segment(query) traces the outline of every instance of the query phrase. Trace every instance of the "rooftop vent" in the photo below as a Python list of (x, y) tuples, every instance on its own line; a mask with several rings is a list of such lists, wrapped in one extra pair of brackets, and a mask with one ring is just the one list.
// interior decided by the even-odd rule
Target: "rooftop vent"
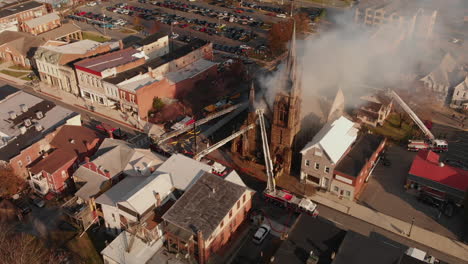
[(28, 118), (24, 120), (24, 125), (27, 127), (31, 126), (31, 124), (32, 124), (30, 119)]
[(8, 113), (11, 120), (12, 118), (12, 120), (16, 118), (17, 116), (15, 111), (9, 111)]
[(44, 117), (42, 111), (37, 111), (36, 114), (37, 119), (42, 119)]
[(24, 126), (21, 126), (19, 127), (21, 134), (25, 134), (27, 130), (28, 129)]
[(35, 124), (35, 128), (38, 132), (39, 131), (43, 130), (43, 128), (41, 124), (37, 123)]
[(21, 104), (20, 107), (22, 112), (27, 112), (28, 110), (28, 106), (25, 104)]
[(75, 140), (73, 139), (69, 139), (69, 142), (72, 144), (76, 143), (75, 142)]

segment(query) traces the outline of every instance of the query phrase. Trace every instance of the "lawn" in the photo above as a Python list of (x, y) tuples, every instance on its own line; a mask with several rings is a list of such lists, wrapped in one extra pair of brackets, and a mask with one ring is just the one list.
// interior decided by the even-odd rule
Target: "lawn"
[(351, 2), (353, 2), (350, 0), (307, 0), (307, 1), (315, 3), (326, 6), (341, 7), (349, 7)]
[(110, 38), (102, 35), (98, 33), (88, 32), (83, 32), (83, 39), (93, 40), (94, 41), (101, 42), (105, 42), (110, 40)]
[(20, 72), (7, 70), (1, 70), (0, 72), (4, 74), (6, 74), (13, 77), (18, 78), (29, 73), (24, 72)]
[(19, 65), (12, 65), (14, 66), (10, 66), (9, 69), (16, 70), (20, 70), (25, 71), (30, 70), (30, 69), (23, 67)]
[(79, 255), (85, 262), (86, 263), (92, 263), (101, 264), (103, 263), (102, 259), (100, 255), (97, 251), (87, 233), (80, 237), (79, 235), (75, 236), (72, 240), (68, 241), (67, 245), (66, 245), (69, 250)]
[(377, 134), (380, 134), (389, 138), (395, 141), (405, 141), (411, 138), (416, 132), (412, 124), (404, 121), (402, 124), (401, 128), (399, 127), (400, 121), (400, 116), (395, 113), (391, 113), (388, 117), (383, 126), (379, 126), (375, 128), (371, 127), (369, 129)]
[(126, 34), (134, 34), (139, 33), (134, 30), (126, 29), (125, 29), (121, 29), (120, 32)]

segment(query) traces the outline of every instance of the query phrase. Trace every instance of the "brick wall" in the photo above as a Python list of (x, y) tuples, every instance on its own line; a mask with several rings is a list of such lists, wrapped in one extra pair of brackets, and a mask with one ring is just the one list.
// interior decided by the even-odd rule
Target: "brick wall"
[[(16, 21), (21, 22), (33, 19), (34, 18), (47, 14), (47, 9), (45, 5), (42, 5), (42, 6), (28, 10), (11, 15), (11, 16), (0, 18), (0, 24)], [(8, 8), (10, 8), (10, 9), (15, 7), (13, 6)]]
[(140, 59), (130, 62), (126, 64), (117, 66), (116, 68), (116, 72), (119, 73), (127, 70), (132, 69), (144, 64), (145, 63), (145, 59), (144, 58), (140, 58)]
[(1, 46), (0, 49), (0, 57), (3, 61), (12, 62), (17, 65), (24, 66), (22, 67), (30, 68), (31, 66), (29, 63), (28, 59), (26, 58), (26, 54), (23, 54), (17, 50), (16, 50), (14, 46), (10, 46), (7, 42), (7, 44)]
[(21, 25), (21, 30), (25, 32), (31, 33), (33, 35), (37, 35), (51, 30), (57, 28), (61, 26), (61, 24), (60, 19), (57, 19), (53, 21), (50, 21), (47, 23), (39, 25), (35, 27), (30, 27), (25, 23)]

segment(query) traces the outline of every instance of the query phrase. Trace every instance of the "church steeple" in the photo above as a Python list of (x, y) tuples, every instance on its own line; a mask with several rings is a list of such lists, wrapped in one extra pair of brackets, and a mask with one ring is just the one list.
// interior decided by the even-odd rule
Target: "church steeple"
[(249, 109), (251, 112), (255, 112), (255, 92), (254, 81), (252, 81), (249, 95)]
[(290, 92), (291, 97), (295, 97), (300, 95), (300, 80), (298, 80), (297, 65), (297, 58), (296, 51), (297, 53), (296, 40), (296, 24), (293, 19), (293, 28), (291, 40), (287, 58), (286, 65), (286, 91)]

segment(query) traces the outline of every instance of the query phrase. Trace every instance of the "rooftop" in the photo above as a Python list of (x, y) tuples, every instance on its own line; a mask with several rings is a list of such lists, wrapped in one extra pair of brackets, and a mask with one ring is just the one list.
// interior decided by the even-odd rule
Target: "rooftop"
[(60, 17), (55, 13), (51, 13), (44, 15), (24, 22), (28, 27), (32, 28), (40, 26), (56, 20), (60, 20)]
[(64, 164), (77, 158), (77, 155), (72, 152), (67, 151), (62, 149), (55, 150), (45, 158), (34, 164), (30, 168), (31, 174), (36, 174), (44, 171), (50, 174), (54, 173), (61, 168)]
[[(159, 241), (150, 245), (146, 243), (139, 238), (132, 235), (128, 231), (123, 231), (103, 250), (102, 250), (101, 254), (115, 261), (115, 263), (136, 264), (147, 263), (150, 258), (156, 253), (161, 246), (161, 242)], [(130, 252), (128, 252), (129, 242), (130, 240), (134, 240)]]
[(0, 18), (6, 17), (9, 16), (22, 12), (39, 7), (44, 5), (35, 1), (29, 1), (31, 2), (27, 2), (12, 6), (7, 7), (1, 10), (0, 11)]
[(10, 96), (19, 91), (20, 90), (12, 86), (8, 85), (5, 85), (0, 87), (0, 102)]
[(118, 84), (124, 81), (132, 78), (140, 74), (148, 73), (148, 68), (154, 69), (169, 62), (182, 57), (199, 48), (209, 43), (201, 39), (197, 39), (159, 58), (148, 61), (144, 64), (132, 69), (116, 74), (115, 76), (106, 78), (105, 81), (114, 84)]
[(312, 250), (320, 259), (320, 263), (331, 263), (331, 253), (337, 251), (346, 233), (347, 232), (337, 227), (332, 223), (318, 218), (314, 218), (305, 214), (301, 214), (289, 231), (288, 238), (284, 241), (282, 243), (274, 256), (274, 261), (271, 263), (281, 264), (285, 263), (292, 264), (302, 264), (306, 263)]
[(201, 230), (204, 237), (208, 238), (219, 225), (242, 195), (246, 192), (247, 188), (228, 181), (226, 181), (215, 175), (205, 172), (177, 201), (162, 217), (166, 221), (194, 234)]
[(59, 27), (43, 33), (38, 35), (39, 36), (44, 39), (49, 40), (57, 40), (69, 34), (81, 31), (81, 29), (78, 25), (71, 23), (66, 23)]
[(92, 58), (88, 58), (80, 61), (74, 64), (77, 68), (89, 70), (93, 72), (100, 73), (108, 69), (116, 67), (127, 64), (140, 59), (144, 57), (142, 57), (139, 51), (132, 48), (125, 49), (97, 56)]
[(149, 76), (145, 77), (144, 77), (141, 79), (130, 82), (125, 82), (121, 84), (118, 85), (119, 88), (132, 91), (136, 91), (141, 88), (156, 82), (160, 81)]
[(353, 177), (357, 177), (363, 168), (371, 157), (377, 150), (379, 146), (384, 139), (384, 137), (379, 135), (371, 134), (363, 134), (356, 142), (352, 147), (350, 151), (341, 159), (335, 168), (335, 170), (346, 174)]
[(217, 65), (217, 63), (207, 60), (203, 59), (199, 59), (193, 63), (177, 71), (173, 72), (167, 74), (166, 77), (171, 83), (178, 83), (182, 81), (187, 79), (192, 78), (197, 75), (216, 65)]
[[(59, 126), (65, 124), (65, 121), (75, 116), (77, 114), (62, 107), (56, 105), (50, 101), (46, 101), (22, 91), (19, 91), (0, 101), (0, 127), (0, 137), (5, 141), (0, 142), (0, 160), (8, 160), (20, 153), (20, 151), (34, 143)], [(25, 119), (30, 119), (31, 125), (26, 128), (24, 135), (19, 128), (25, 126)], [(41, 125), (41, 130), (37, 131), (35, 124)], [(14, 113), (16, 116), (13, 120), (9, 115)], [(37, 116), (39, 112), (43, 114), (41, 118)], [(25, 109), (21, 109), (21, 105), (25, 105)]]
[(56, 148), (60, 149), (77, 154), (84, 154), (90, 149), (87, 145), (92, 143), (95, 141), (103, 138), (101, 134), (89, 128), (81, 126), (77, 126), (65, 125), (60, 130), (55, 136), (51, 142), (50, 145)]
[(141, 46), (147, 45), (157, 41), (162, 38), (167, 37), (169, 36), (165, 33), (159, 32), (156, 33), (151, 35), (147, 37), (136, 42), (135, 44)]
[(333, 262), (333, 264), (355, 264), (368, 263), (391, 264), (398, 263), (399, 259), (405, 254), (407, 247), (385, 238), (386, 237), (381, 236), (382, 240), (375, 239), (367, 237), (352, 231), (348, 231), (339, 249)]
[(439, 162), (439, 155), (431, 151), (425, 151), (421, 150), (415, 157), (409, 171), (409, 178), (425, 184), (429, 184), (434, 188), (440, 191), (448, 192), (458, 196), (463, 196), (464, 192), (468, 189), (468, 171)]
[(95, 196), (99, 194), (102, 189), (103, 189), (105, 184), (109, 179), (82, 166), (81, 165), (73, 175), (74, 178), (78, 178), (85, 183), (75, 194), (75, 196), (79, 197), (86, 201)]
[(168, 159), (157, 169), (156, 173), (167, 173), (171, 176), (172, 182), (174, 187), (180, 190), (185, 190), (191, 186), (199, 178), (204, 174), (211, 171), (211, 166), (208, 165), (185, 156), (181, 154), (174, 154)]
[(45, 41), (41, 38), (36, 36), (32, 36), (31, 34), (25, 32), (7, 31), (0, 32), (0, 45), (8, 44), (12, 48), (16, 49), (21, 55), (26, 56), (33, 55), (29, 53), (31, 53), (31, 49), (41, 46)]
[(96, 199), (96, 203), (101, 204), (106, 204), (112, 206), (116, 206), (116, 204), (122, 205), (140, 215), (142, 215), (152, 206), (157, 203), (155, 195), (157, 192), (160, 196), (161, 201), (165, 199), (170, 194), (172, 189), (172, 185), (168, 174), (163, 174), (159, 175), (154, 175), (147, 177), (135, 177), (131, 176), (127, 177), (100, 196)]
[(303, 154), (313, 147), (317, 146), (321, 147), (333, 163), (337, 164), (347, 150), (356, 139), (357, 137), (358, 130), (355, 126), (355, 123), (342, 116), (331, 123), (327, 123), (314, 137), (312, 141), (307, 144), (301, 152)]

